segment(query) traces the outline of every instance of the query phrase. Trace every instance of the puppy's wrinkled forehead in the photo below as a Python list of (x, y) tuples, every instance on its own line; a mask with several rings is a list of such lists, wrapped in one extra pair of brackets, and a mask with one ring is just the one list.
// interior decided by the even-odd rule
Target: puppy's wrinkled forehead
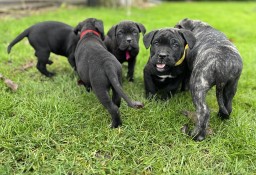
[(123, 21), (119, 23), (117, 27), (117, 31), (116, 29), (117, 32), (121, 31), (127, 33), (135, 31), (139, 31), (137, 26), (134, 22), (130, 21)]
[(159, 30), (156, 34), (154, 38), (154, 40), (157, 40), (159, 42), (169, 42), (170, 40), (174, 40), (182, 42), (183, 41), (182, 37), (179, 33), (178, 30), (174, 29), (163, 29)]

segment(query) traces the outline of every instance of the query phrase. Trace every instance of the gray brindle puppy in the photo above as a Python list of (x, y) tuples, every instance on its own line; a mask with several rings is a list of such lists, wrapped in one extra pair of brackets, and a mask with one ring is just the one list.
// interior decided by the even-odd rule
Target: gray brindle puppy
[(219, 111), (218, 115), (223, 119), (228, 119), (232, 111), (232, 101), (237, 89), (238, 82), (242, 69), (242, 59), (237, 49), (227, 38), (224, 34), (203, 22), (196, 20), (183, 19), (174, 27), (181, 29), (186, 29), (192, 32), (196, 38), (196, 43), (194, 47), (188, 51), (186, 58), (191, 75), (190, 80), (190, 89), (192, 96), (193, 102), (196, 108), (196, 122), (195, 127), (189, 134), (197, 141), (201, 141), (205, 139), (210, 113), (209, 109), (206, 103), (206, 94), (210, 88), (216, 85), (216, 95), (219, 107)]

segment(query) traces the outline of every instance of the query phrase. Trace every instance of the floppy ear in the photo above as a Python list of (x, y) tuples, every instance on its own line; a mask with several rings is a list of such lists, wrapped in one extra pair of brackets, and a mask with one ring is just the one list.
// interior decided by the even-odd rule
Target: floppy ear
[(76, 35), (79, 33), (77, 32), (80, 32), (82, 28), (82, 24), (80, 23), (73, 29), (75, 30), (73, 30)]
[(191, 50), (194, 46), (196, 42), (196, 39), (194, 35), (191, 31), (182, 29), (180, 29), (179, 32), (184, 39), (188, 45)]
[(96, 20), (95, 23), (95, 28), (100, 32), (102, 40), (104, 40), (105, 36), (104, 35), (104, 30), (103, 21), (101, 20)]
[(152, 41), (155, 35), (158, 31), (159, 30), (155, 30), (153, 31), (152, 31), (148, 33), (145, 35), (144, 34), (143, 41), (146, 48), (147, 50), (151, 44)]
[(116, 36), (116, 30), (118, 25), (113, 25), (115, 26), (112, 26), (110, 30), (109, 30), (107, 34), (109, 37), (109, 38), (114, 39)]
[(141, 34), (142, 32), (143, 36), (146, 32), (146, 29), (144, 25), (140, 23), (135, 23), (137, 26)]
[(175, 25), (175, 28), (184, 29), (186, 29), (192, 31), (194, 29), (194, 25), (192, 20), (190, 20), (187, 18), (184, 19), (179, 22), (179, 23)]

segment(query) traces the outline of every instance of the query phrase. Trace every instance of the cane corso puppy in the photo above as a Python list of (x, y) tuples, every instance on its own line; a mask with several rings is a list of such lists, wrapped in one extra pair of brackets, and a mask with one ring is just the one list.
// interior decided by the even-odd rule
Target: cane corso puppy
[[(150, 51), (150, 57), (144, 69), (144, 83), (146, 95), (147, 98), (150, 98), (157, 94), (160, 96), (160, 99), (166, 99), (172, 96), (178, 89), (183, 81), (185, 81), (185, 76), (187, 72), (187, 65), (185, 59), (187, 50), (193, 48), (195, 42), (195, 38), (191, 32), (187, 30), (178, 29), (174, 28), (163, 28), (165, 29), (155, 30), (150, 32), (145, 35), (143, 39), (145, 47), (148, 48), (151, 46)], [(184, 89), (184, 87), (181, 88)]]
[(139, 52), (139, 37), (140, 39), (139, 33), (143, 33), (143, 35), (144, 35), (146, 31), (145, 26), (140, 23), (138, 23), (130, 21), (123, 21), (118, 24), (113, 26), (112, 27), (108, 32), (104, 42), (107, 47), (108, 51), (109, 51), (118, 59), (120, 63), (127, 62), (128, 62), (128, 71), (127, 75), (128, 81), (134, 81), (134, 71), (136, 60), (136, 58)]
[[(120, 117), (119, 106), (120, 108), (121, 97), (126, 101), (129, 107), (138, 108), (144, 107), (141, 102), (132, 102), (128, 97), (123, 91), (121, 86), (122, 74), (122, 69), (121, 65), (114, 55), (108, 52), (103, 42), (104, 37), (104, 33), (103, 22), (94, 18), (88, 18), (88, 19), (78, 24), (79, 25), (75, 28), (75, 32), (81, 31), (80, 36), (80, 40), (77, 45), (75, 53), (76, 65), (78, 74), (80, 78), (86, 87), (86, 88), (91, 87), (94, 92), (99, 100), (102, 104), (108, 111), (111, 115), (112, 119), (112, 127), (115, 128), (122, 124)], [(108, 92), (111, 87), (113, 95), (110, 99)]]
[(205, 139), (206, 131), (210, 115), (209, 109), (205, 100), (207, 91), (213, 86), (216, 85), (216, 95), (219, 107), (219, 111), (218, 115), (223, 119), (228, 119), (232, 111), (232, 101), (237, 89), (238, 82), (242, 69), (242, 59), (237, 49), (227, 38), (224, 34), (205, 23), (197, 20), (183, 19), (175, 26), (180, 29), (185, 29), (191, 31), (196, 38), (196, 43), (194, 47), (188, 51), (186, 58), (191, 75), (190, 80), (190, 89), (192, 96), (193, 102), (196, 108), (197, 122), (196, 120), (195, 128), (189, 133), (195, 140), (200, 141)]
[(54, 21), (48, 21), (44, 22), (38, 23), (26, 29), (11, 42), (8, 47), (7, 52), (10, 53), (12, 46), (13, 46), (20, 41), (25, 37), (27, 37), (31, 46), (35, 49), (35, 55), (38, 59), (37, 65), (37, 69), (43, 74), (49, 78), (55, 74), (50, 72), (46, 69), (46, 64), (51, 64), (53, 63), (49, 58), (51, 52), (60, 55), (67, 57), (69, 62), (71, 66), (75, 69), (75, 61), (74, 54), (77, 43), (80, 37), (76, 35), (73, 30), (73, 27), (63, 23)]

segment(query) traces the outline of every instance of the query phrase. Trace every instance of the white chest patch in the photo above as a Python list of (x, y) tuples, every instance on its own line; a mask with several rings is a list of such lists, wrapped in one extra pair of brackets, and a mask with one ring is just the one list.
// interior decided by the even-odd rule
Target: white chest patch
[(176, 76), (173, 76), (169, 74), (170, 75), (158, 75), (158, 76), (161, 80), (159, 81), (163, 81), (167, 78), (176, 78)]

